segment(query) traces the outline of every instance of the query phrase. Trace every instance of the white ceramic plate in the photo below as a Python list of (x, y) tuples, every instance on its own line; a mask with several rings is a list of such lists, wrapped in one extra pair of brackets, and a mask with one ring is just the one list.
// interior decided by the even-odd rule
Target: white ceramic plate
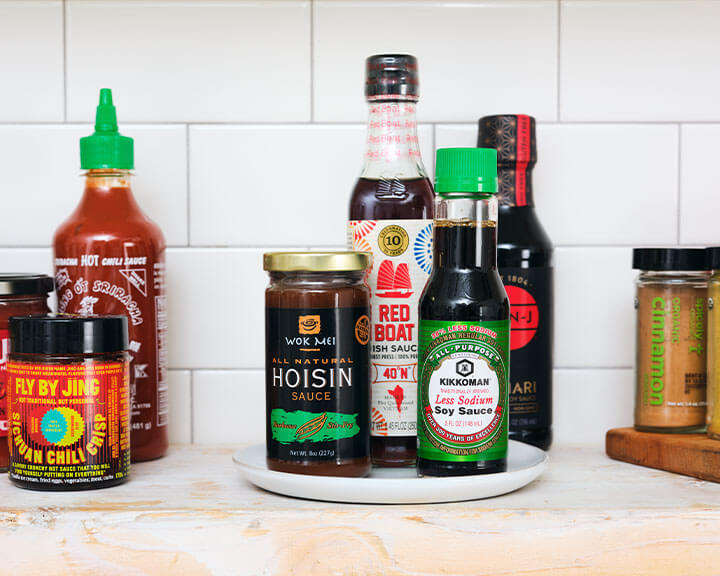
[(255, 445), (235, 453), (233, 459), (242, 469), (248, 481), (263, 489), (288, 496), (325, 501), (352, 503), (395, 504), (430, 503), (453, 502), (493, 497), (514, 491), (528, 484), (537, 478), (547, 466), (548, 455), (538, 448), (515, 441), (509, 441), (508, 468), (504, 473), (471, 476), (436, 478), (418, 478), (414, 468), (394, 469), (374, 469), (368, 478), (345, 478), (283, 473), (269, 470), (266, 465), (266, 450), (264, 445)]

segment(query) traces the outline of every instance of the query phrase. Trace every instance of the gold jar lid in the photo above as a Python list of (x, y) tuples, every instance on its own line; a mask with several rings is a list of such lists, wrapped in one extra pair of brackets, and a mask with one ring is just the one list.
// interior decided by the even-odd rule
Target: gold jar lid
[(372, 263), (372, 253), (357, 251), (338, 251), (334, 252), (273, 252), (264, 254), (263, 266), (264, 270), (269, 271), (287, 272), (294, 271), (326, 272), (361, 271), (368, 269)]

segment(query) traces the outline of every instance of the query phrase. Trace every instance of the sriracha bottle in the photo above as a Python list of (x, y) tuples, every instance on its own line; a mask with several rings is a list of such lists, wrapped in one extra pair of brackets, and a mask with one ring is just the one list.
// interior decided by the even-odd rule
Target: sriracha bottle
[(134, 167), (133, 140), (119, 134), (111, 90), (102, 88), (96, 118), (95, 133), (80, 140), (81, 168), (86, 171), (84, 195), (74, 212), (56, 231), (54, 242), (56, 285), (59, 312), (86, 315), (123, 314), (128, 317), (131, 362), (131, 457), (134, 462), (162, 457), (168, 449), (167, 324), (165, 289), (165, 240), (159, 227), (143, 214), (132, 193), (130, 185), (131, 171)]
[(411, 55), (374, 55), (366, 60), (367, 79), (365, 92), (369, 106), (365, 166), (353, 192), (350, 204), (349, 243), (352, 249), (372, 252), (375, 260), (367, 281), (371, 290), (372, 322), (371, 353), (371, 448), (373, 464), (377, 466), (408, 466), (416, 463), (417, 420), (418, 302), (432, 267), (432, 225), (434, 194), (421, 158), (417, 139), (416, 104), (418, 97), (417, 60)]

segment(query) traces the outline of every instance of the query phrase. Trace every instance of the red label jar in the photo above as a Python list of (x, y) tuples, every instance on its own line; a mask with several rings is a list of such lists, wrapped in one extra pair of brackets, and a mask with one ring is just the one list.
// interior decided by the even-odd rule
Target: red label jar
[(6, 409), (7, 399), (7, 390), (6, 386), (7, 378), (6, 365), (8, 357), (10, 340), (8, 328), (8, 321), (11, 316), (28, 315), (40, 315), (50, 312), (47, 303), (48, 294), (53, 291), (53, 281), (49, 276), (43, 275), (19, 274), (0, 274), (0, 472), (8, 471), (9, 464), (9, 450), (7, 440), (9, 427)]
[(84, 317), (57, 315), (16, 317), (10, 318), (11, 350), (7, 366), (8, 382), (8, 409), (10, 420), (10, 480), (20, 487), (38, 490), (76, 490), (106, 487), (124, 482), (128, 477), (130, 466), (130, 431), (128, 329), (126, 316), (106, 316)]

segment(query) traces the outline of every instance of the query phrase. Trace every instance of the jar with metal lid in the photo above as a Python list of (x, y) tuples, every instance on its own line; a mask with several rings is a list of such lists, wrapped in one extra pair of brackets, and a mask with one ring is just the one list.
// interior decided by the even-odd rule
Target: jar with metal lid
[(636, 283), (635, 305), (637, 313), (635, 428), (642, 431), (659, 432), (691, 432), (703, 429), (706, 421), (706, 385), (707, 299), (709, 274), (706, 263), (706, 251), (702, 249), (672, 248), (644, 248), (633, 250), (633, 268), (640, 270)]
[(266, 412), (267, 463), (270, 469), (286, 472), (334, 476), (364, 476), (370, 472), (370, 407), (369, 388), (370, 294), (364, 278), (373, 261), (370, 253), (350, 252), (280, 252), (264, 254), (264, 269), (269, 272), (270, 283), (266, 291)]
[(720, 311), (717, 307), (720, 307), (720, 247), (712, 247), (707, 249), (707, 259), (708, 267), (713, 271), (709, 282), (708, 295), (708, 325), (707, 348), (708, 365), (707, 414), (707, 433), (711, 438), (720, 439)]
[(24, 315), (38, 315), (50, 312), (47, 302), (49, 293), (53, 291), (54, 284), (51, 277), (38, 274), (0, 274), (0, 472), (8, 471), (9, 464), (9, 451), (7, 439), (9, 427), (6, 408), (7, 396), (7, 375), (6, 366), (10, 341), (8, 326), (8, 321), (11, 316)]
[(10, 480), (20, 487), (37, 490), (79, 490), (112, 486), (127, 481), (130, 464), (130, 408), (128, 337), (127, 316), (92, 316), (47, 315), (10, 317), (11, 351), (7, 365), (10, 421)]

